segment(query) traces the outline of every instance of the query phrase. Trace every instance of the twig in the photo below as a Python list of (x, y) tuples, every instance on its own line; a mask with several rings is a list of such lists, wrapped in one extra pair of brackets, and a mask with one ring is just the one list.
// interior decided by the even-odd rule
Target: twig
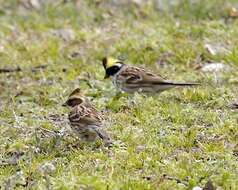
[[(0, 73), (4, 73), (17, 72), (23, 71), (23, 69), (18, 66), (17, 68), (0, 68)], [(46, 65), (41, 65), (34, 67), (30, 69), (31, 71), (32, 72), (41, 71), (41, 70), (46, 68), (48, 66)]]
[(42, 127), (39, 127), (40, 130), (45, 131), (51, 133), (56, 134), (56, 132)]
[(164, 181), (165, 180), (169, 180), (176, 181), (177, 184), (182, 184), (186, 186), (188, 185), (188, 184), (187, 180), (180, 180), (180, 179), (168, 176), (165, 174), (157, 181), (156, 180), (157, 185), (158, 185)]
[(34, 72), (38, 71), (42, 69), (46, 69), (47, 65), (40, 65), (35, 67), (34, 67), (30, 70), (33, 72)]
[(0, 73), (4, 73), (15, 72), (19, 72), (23, 70), (19, 67), (15, 68), (4, 68), (0, 69)]
[(14, 110), (12, 110), (13, 112), (14, 117), (17, 124), (20, 125), (20, 122), (17, 115), (16, 114)]

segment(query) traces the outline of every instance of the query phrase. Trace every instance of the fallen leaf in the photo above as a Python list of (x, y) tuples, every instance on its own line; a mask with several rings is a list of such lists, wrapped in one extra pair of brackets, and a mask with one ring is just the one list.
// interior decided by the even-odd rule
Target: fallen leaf
[(238, 18), (238, 10), (234, 7), (230, 7), (229, 10), (229, 17), (232, 18)]

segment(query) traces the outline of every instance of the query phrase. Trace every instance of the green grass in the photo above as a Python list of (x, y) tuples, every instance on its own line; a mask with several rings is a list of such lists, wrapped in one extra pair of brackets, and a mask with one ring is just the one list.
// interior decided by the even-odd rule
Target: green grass
[[(197, 0), (193, 6), (186, 1), (169, 6), (163, 11), (157, 9), (151, 1), (140, 4), (132, 3), (122, 4), (111, 1), (81, 1), (77, 9), (73, 1), (64, 4), (59, 1), (43, 4), (39, 10), (22, 8), (20, 1), (1, 1), (0, 14), (0, 68), (21, 68), (22, 72), (0, 73), (0, 186), (21, 189), (115, 189), (191, 189), (195, 186), (203, 187), (210, 179), (215, 186), (221, 189), (238, 189), (238, 159), (237, 155), (238, 147), (237, 139), (238, 135), (237, 112), (227, 107), (237, 95), (238, 53), (238, 20), (227, 18), (228, 9), (235, 1), (216, 0), (206, 1)], [(115, 98), (116, 91), (109, 80), (103, 80), (104, 72), (101, 62), (101, 58), (108, 55), (125, 57), (127, 63), (145, 67), (172, 80), (185, 81), (198, 81), (202, 83), (201, 87), (186, 89), (173, 89), (158, 95), (146, 97), (138, 94), (127, 97)], [(71, 131), (67, 121), (68, 110), (60, 107), (71, 91), (80, 86), (100, 111), (104, 110), (107, 119), (106, 124), (111, 135), (115, 142), (115, 146), (109, 150), (97, 142), (89, 144), (79, 141)], [(207, 73), (195, 68), (209, 61), (225, 63), (232, 69), (228, 72)], [(204, 47), (206, 43), (223, 47), (228, 50), (212, 56)], [(47, 65), (47, 68), (31, 70), (40, 65)], [(62, 129), (66, 129), (64, 136), (57, 135)], [(67, 29), (65, 34), (60, 34), (59, 29)]]

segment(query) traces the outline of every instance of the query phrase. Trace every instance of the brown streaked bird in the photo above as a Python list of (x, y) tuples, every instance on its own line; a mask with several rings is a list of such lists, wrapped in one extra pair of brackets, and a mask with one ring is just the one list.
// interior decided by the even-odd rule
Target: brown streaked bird
[(159, 93), (177, 86), (190, 86), (199, 85), (199, 83), (175, 82), (167, 80), (161, 76), (153, 73), (142, 68), (132, 66), (124, 64), (124, 62), (118, 59), (117, 59), (110, 57), (108, 58), (103, 58), (102, 62), (105, 70), (105, 77), (103, 78), (107, 78), (111, 77), (113, 83), (116, 88), (123, 92), (132, 93), (136, 92), (151, 93)]
[(98, 137), (103, 140), (103, 141), (107, 146), (111, 144), (111, 140), (107, 133), (104, 130), (103, 122), (103, 118), (102, 116), (94, 107), (89, 101), (86, 97), (82, 96), (81, 92), (79, 88), (77, 88), (69, 95), (68, 100), (62, 105), (70, 108), (70, 112), (68, 116), (70, 123), (72, 129), (78, 134), (81, 139), (88, 141), (95, 141)]

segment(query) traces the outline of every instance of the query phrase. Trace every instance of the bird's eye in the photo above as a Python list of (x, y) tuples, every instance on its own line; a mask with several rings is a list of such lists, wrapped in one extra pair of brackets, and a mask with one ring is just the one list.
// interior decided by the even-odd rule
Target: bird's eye
[(109, 76), (116, 74), (120, 69), (118, 66), (113, 66), (109, 68), (108, 67), (107, 71), (106, 71)]

